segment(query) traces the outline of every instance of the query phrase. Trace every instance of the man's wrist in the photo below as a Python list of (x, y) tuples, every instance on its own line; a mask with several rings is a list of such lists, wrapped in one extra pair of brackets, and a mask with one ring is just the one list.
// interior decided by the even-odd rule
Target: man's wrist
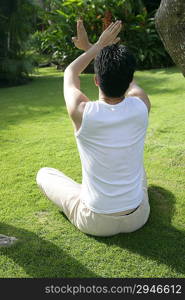
[(93, 44), (90, 44), (90, 45), (86, 51), (84, 52), (88, 52), (91, 51), (89, 52), (94, 53), (95, 57), (99, 51), (104, 47), (100, 46), (102, 45), (97, 42)]
[(84, 51), (88, 51), (93, 45), (94, 44), (89, 43), (84, 50)]
[(103, 45), (98, 41), (94, 44), (100, 52), (101, 49), (103, 49)]

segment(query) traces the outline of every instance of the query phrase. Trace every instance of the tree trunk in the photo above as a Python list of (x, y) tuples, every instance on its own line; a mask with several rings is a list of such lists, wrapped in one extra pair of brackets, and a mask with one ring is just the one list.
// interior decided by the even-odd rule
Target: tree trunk
[(176, 65), (180, 68), (185, 77), (185, 0), (162, 0), (159, 8), (157, 11), (155, 18), (155, 22), (156, 28), (163, 43), (167, 51), (173, 60)]

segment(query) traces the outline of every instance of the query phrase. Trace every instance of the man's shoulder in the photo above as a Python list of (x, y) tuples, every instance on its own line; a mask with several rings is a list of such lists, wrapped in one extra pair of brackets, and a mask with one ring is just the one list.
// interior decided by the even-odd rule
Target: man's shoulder
[(132, 96), (128, 96), (127, 99), (128, 97), (128, 102), (130, 102), (133, 104), (131, 105), (139, 106), (145, 108), (146, 111), (147, 109), (148, 114), (150, 110), (150, 106), (149, 104), (151, 103), (148, 103), (146, 98), (142, 97), (139, 95), (134, 95)]

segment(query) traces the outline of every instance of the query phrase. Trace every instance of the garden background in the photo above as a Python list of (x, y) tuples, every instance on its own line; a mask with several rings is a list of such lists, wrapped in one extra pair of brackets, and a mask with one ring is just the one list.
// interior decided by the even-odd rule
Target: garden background
[[(0, 143), (1, 147), (0, 166), (0, 233), (17, 237), (17, 243), (8, 248), (0, 248), (0, 277), (144, 277), (185, 277), (185, 226), (184, 222), (185, 206), (185, 164), (184, 79), (165, 50), (155, 28), (154, 17), (160, 1), (132, 0), (112, 1), (53, 0), (49, 1), (3, 0), (0, 5), (0, 121)], [(78, 182), (81, 182), (81, 168), (72, 128), (66, 109), (62, 91), (63, 83), (63, 72), (66, 66), (83, 51), (74, 48), (71, 38), (76, 32), (76, 19), (82, 16), (92, 43), (96, 41), (104, 26), (111, 19), (121, 19), (124, 25), (121, 35), (122, 43), (127, 44), (136, 56), (137, 64), (136, 81), (148, 92), (152, 105), (145, 147), (145, 166), (148, 178), (151, 213), (148, 223), (139, 231), (129, 234), (122, 234), (107, 238), (91, 237), (80, 232), (70, 224), (63, 214), (41, 194), (36, 185), (35, 178), (37, 171), (44, 166), (58, 168)], [(81, 76), (82, 90), (93, 100), (99, 96), (93, 83), (93, 65), (91, 64)]]

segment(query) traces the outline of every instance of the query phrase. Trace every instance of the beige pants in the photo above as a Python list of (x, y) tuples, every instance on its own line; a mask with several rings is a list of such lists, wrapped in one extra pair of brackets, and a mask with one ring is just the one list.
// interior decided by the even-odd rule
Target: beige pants
[(36, 180), (38, 185), (45, 196), (55, 203), (64, 213), (71, 222), (73, 224), (81, 231), (88, 234), (98, 236), (109, 236), (114, 235), (120, 233), (126, 233), (135, 231), (143, 226), (147, 221), (149, 216), (150, 210), (148, 199), (147, 185), (146, 176), (143, 180), (143, 184), (144, 196), (143, 200), (139, 207), (133, 212), (127, 215), (109, 215), (96, 213), (87, 208), (82, 202), (79, 197), (81, 186), (82, 185), (77, 183), (70, 178), (65, 175), (60, 171), (53, 168), (46, 167), (39, 170), (37, 174)]

